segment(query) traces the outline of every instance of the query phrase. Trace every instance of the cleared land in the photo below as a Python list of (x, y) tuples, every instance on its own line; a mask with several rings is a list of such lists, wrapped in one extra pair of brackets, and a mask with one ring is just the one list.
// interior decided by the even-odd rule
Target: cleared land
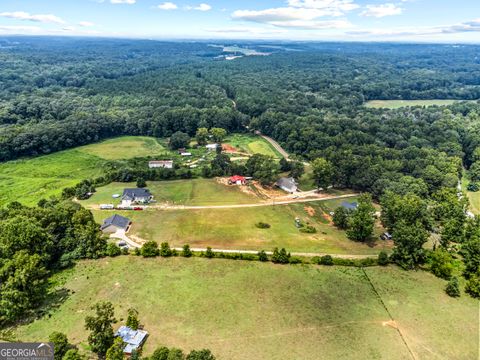
[(99, 143), (80, 147), (76, 150), (89, 154), (97, 156), (104, 159), (113, 160), (128, 159), (138, 157), (150, 156), (167, 152), (169, 151), (154, 138), (138, 136), (125, 136), (107, 140)]
[[(98, 300), (109, 300), (115, 305), (117, 319), (122, 319), (116, 326), (123, 324), (129, 306), (139, 310), (141, 322), (150, 333), (143, 354), (148, 355), (158, 346), (175, 346), (188, 351), (193, 348), (210, 348), (219, 359), (403, 359), (412, 359), (410, 352), (418, 359), (478, 359), (478, 302), (464, 295), (458, 299), (449, 298), (443, 291), (446, 282), (424, 272), (405, 272), (394, 267), (382, 268), (369, 268), (365, 270), (374, 287), (369, 282), (361, 269), (339, 267), (287, 266), (241, 261), (196, 258), (144, 259), (132, 256), (81, 262), (76, 267), (56, 275), (57, 288), (70, 290), (69, 295), (43, 318), (17, 328), (15, 332), (19, 341), (42, 341), (54, 330), (63, 332), (82, 349), (88, 349), (84, 318), (90, 311), (89, 307)], [(398, 327), (405, 340), (405, 344), (394, 325)], [(386, 309), (395, 317), (393, 323)]]
[(109, 160), (131, 158), (137, 156), (155, 155), (164, 148), (154, 138), (140, 137), (121, 137), (101, 142), (34, 158), (17, 160), (0, 164), (0, 206), (13, 201), (18, 201), (26, 205), (34, 205), (41, 199), (60, 194), (63, 188), (73, 186), (79, 182), (90, 177), (101, 176), (102, 172), (102, 166)]
[(467, 187), (469, 183), (469, 181), (466, 176), (466, 172), (464, 172), (464, 175), (462, 179), (462, 186), (463, 192), (464, 190), (467, 195), (468, 199), (470, 203), (470, 210), (475, 214), (480, 214), (480, 191), (478, 192), (472, 192), (467, 190)]
[(275, 158), (282, 158), (281, 154), (267, 141), (261, 137), (256, 135), (244, 134), (234, 134), (227, 137), (224, 142), (229, 145), (233, 146), (235, 148), (240, 152), (246, 153), (252, 155), (257, 153), (266, 155), (271, 156)]
[[(147, 182), (147, 187), (153, 195), (157, 203), (166, 203), (176, 205), (218, 205), (243, 204), (259, 202), (259, 198), (253, 194), (248, 194), (239, 190), (238, 186), (227, 186), (219, 183), (213, 179), (191, 179), (187, 180), (182, 180), (153, 182)], [(112, 194), (122, 194), (125, 188), (137, 187), (135, 183), (117, 183), (115, 182), (103, 187), (97, 188), (96, 192), (90, 199), (79, 202), (88, 205), (107, 203), (112, 203), (117, 204), (121, 200), (112, 198)]]
[[(376, 235), (374, 240), (367, 244), (352, 241), (347, 239), (344, 231), (340, 231), (331, 224), (328, 213), (336, 202), (327, 201), (313, 203), (244, 208), (224, 209), (168, 210), (164, 211), (153, 209), (139, 212), (135, 211), (94, 211), (96, 221), (100, 223), (113, 213), (118, 213), (128, 217), (134, 222), (128, 236), (145, 240), (154, 240), (160, 243), (165, 241), (176, 247), (180, 247), (187, 243), (194, 247), (205, 247), (209, 246), (220, 249), (271, 250), (275, 247), (284, 247), (290, 251), (314, 253), (349, 254), (359, 255), (376, 254), (382, 249), (389, 250), (393, 244), (377, 239), (382, 230), (379, 225), (376, 229)], [(300, 218), (303, 223), (311, 225), (317, 229), (317, 233), (311, 234), (302, 233), (295, 225), (295, 217)], [(271, 225), (270, 229), (259, 229), (254, 225), (261, 221)]]
[(459, 102), (459, 100), (438, 99), (436, 100), (372, 100), (365, 103), (365, 107), (376, 108), (381, 108), (396, 109), (404, 107), (415, 106), (443, 106), (450, 105), (456, 102)]

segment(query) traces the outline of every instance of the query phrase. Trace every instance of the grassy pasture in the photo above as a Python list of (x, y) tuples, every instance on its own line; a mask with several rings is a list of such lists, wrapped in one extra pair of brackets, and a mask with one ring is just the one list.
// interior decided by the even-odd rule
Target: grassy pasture
[(149, 156), (163, 153), (169, 151), (165, 147), (158, 143), (156, 139), (151, 137), (135, 136), (124, 136), (103, 141), (99, 143), (84, 146), (77, 148), (78, 151), (93, 155), (105, 159), (110, 160), (131, 159), (129, 158)]
[(438, 99), (440, 100), (372, 100), (365, 103), (365, 106), (371, 108), (379, 108), (396, 109), (404, 107), (415, 106), (442, 106), (451, 105), (459, 101), (457, 100)]
[(480, 213), (480, 191), (478, 192), (471, 192), (467, 190), (467, 187), (469, 183), (469, 181), (467, 178), (467, 174), (465, 170), (464, 175), (462, 178), (462, 186), (463, 192), (464, 190), (467, 195), (468, 199), (470, 203), (470, 209), (474, 214), (479, 215)]
[[(180, 247), (187, 243), (194, 247), (203, 247), (210, 246), (216, 248), (231, 249), (270, 250), (276, 247), (284, 247), (291, 251), (300, 252), (346, 254), (376, 254), (383, 249), (389, 251), (391, 244), (377, 239), (382, 229), (377, 227), (374, 242), (367, 244), (356, 242), (347, 239), (345, 233), (331, 225), (320, 203), (300, 204), (222, 209), (149, 210), (140, 212), (130, 211), (115, 211), (130, 218), (133, 222), (130, 234), (146, 240), (154, 240), (160, 243), (165, 241), (176, 247)], [(317, 233), (311, 234), (301, 233), (295, 225), (295, 217), (301, 218), (302, 222), (312, 225), (317, 229)], [(94, 213), (96, 221), (100, 223), (114, 212), (96, 210)], [(259, 229), (254, 225), (260, 221), (271, 224), (271, 229)]]
[(109, 160), (132, 158), (138, 156), (154, 155), (165, 150), (154, 138), (142, 137), (132, 137), (128, 136), (108, 140), (98, 143), (33, 158), (11, 161), (0, 164), (0, 206), (12, 201), (19, 201), (27, 205), (34, 205), (41, 199), (60, 194), (63, 188), (75, 185), (82, 180), (91, 177), (101, 176), (103, 164)]
[(359, 359), (411, 359), (409, 353), (397, 330), (387, 324), (390, 318), (380, 299), (393, 316), (408, 345), (417, 359), (474, 359), (478, 357), (478, 302), (464, 295), (458, 299), (449, 298), (443, 291), (446, 282), (424, 272), (405, 272), (394, 267), (365, 269), (379, 297), (360, 268), (303, 266), (283, 266), (266, 263), (194, 258), (147, 259), (131, 256), (80, 262), (76, 267), (55, 275), (57, 288), (70, 289), (70, 296), (47, 316), (14, 329), (19, 341), (44, 341), (52, 331), (62, 331), (84, 351), (88, 348), (84, 319), (95, 302), (106, 299), (114, 304), (119, 326), (124, 323), (128, 307), (134, 307), (139, 311), (141, 322), (150, 333), (144, 348), (144, 354), (148, 356), (158, 346), (178, 347), (188, 351), (193, 348), (210, 348), (219, 359)]
[(275, 158), (283, 158), (274, 147), (267, 141), (261, 137), (256, 135), (246, 134), (234, 134), (229, 136), (225, 139), (224, 143), (228, 144), (239, 150), (237, 151), (244, 152), (250, 154), (255, 154), (257, 153), (274, 157)]

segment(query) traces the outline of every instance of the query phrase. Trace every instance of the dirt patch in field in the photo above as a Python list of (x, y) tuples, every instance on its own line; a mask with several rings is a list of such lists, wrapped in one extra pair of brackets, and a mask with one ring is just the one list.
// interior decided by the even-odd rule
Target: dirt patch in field
[(222, 150), (227, 153), (235, 153), (239, 151), (236, 148), (229, 144), (222, 144)]
[(310, 217), (314, 217), (316, 213), (315, 209), (313, 207), (309, 206), (305, 206), (304, 209)]
[(382, 322), (383, 327), (384, 326), (388, 326), (393, 328), (398, 329), (397, 323), (393, 320), (389, 320), (391, 321), (386, 321)]
[(129, 238), (133, 241), (138, 244), (142, 244), (141, 245), (145, 243), (146, 242), (145, 239), (143, 239), (135, 235), (129, 234)]
[(258, 195), (251, 189), (249, 185), (230, 185), (229, 183), (229, 179), (224, 177), (219, 177), (215, 180), (220, 184), (221, 184), (225, 186), (233, 187), (237, 187), (240, 191), (251, 196), (257, 197)]

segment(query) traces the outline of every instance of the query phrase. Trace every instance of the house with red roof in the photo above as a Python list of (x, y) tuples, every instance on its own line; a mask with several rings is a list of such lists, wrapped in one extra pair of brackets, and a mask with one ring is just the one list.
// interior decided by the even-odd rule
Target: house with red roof
[(242, 176), (238, 175), (234, 175), (229, 178), (229, 184), (232, 185), (245, 185), (246, 183), (246, 178)]

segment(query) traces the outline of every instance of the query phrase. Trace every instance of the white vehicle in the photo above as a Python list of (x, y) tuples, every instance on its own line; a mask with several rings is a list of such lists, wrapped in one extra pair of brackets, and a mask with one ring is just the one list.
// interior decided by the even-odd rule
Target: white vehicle
[(114, 205), (112, 204), (101, 204), (100, 207), (101, 210), (112, 210), (114, 209)]

